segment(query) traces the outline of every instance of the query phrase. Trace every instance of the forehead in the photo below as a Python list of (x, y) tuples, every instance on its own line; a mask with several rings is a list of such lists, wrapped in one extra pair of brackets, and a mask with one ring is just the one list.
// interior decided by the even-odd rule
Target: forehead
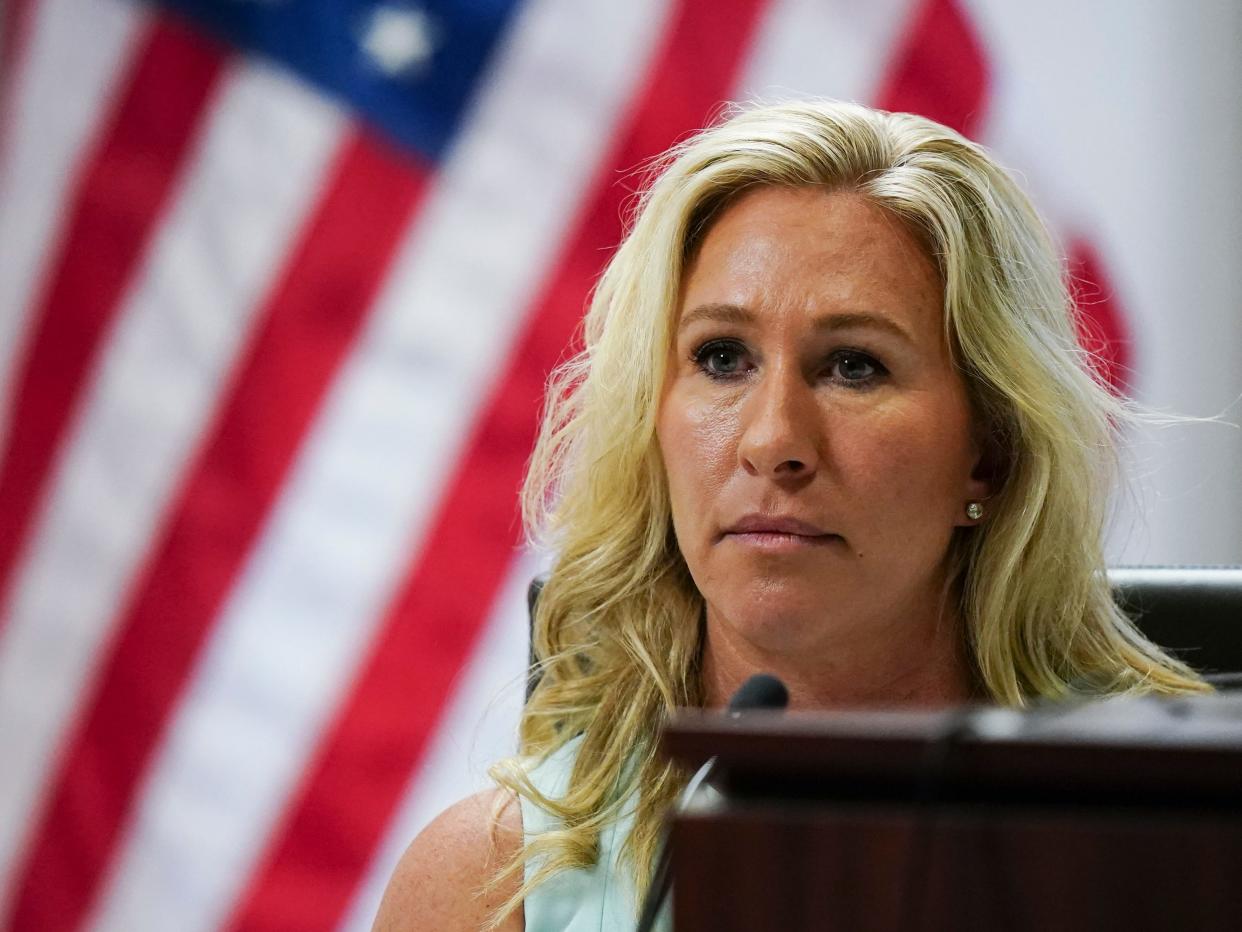
[(758, 315), (879, 313), (905, 326), (921, 339), (941, 341), (943, 291), (938, 271), (922, 245), (900, 220), (859, 193), (811, 188), (760, 187), (746, 193), (721, 212), (703, 238), (683, 280), (678, 319), (694, 308), (709, 304), (736, 305)]

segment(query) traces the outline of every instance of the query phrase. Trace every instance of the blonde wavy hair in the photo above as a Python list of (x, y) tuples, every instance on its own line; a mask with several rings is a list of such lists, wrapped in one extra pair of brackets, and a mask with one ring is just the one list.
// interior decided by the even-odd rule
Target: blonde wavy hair
[[(837, 189), (860, 193), (907, 224), (938, 266), (944, 286), (944, 327), (978, 419), (990, 441), (999, 479), (986, 523), (958, 530), (949, 550), (950, 574), (980, 691), (999, 703), (1018, 707), (1036, 697), (1139, 692), (1180, 693), (1207, 689), (1198, 675), (1144, 638), (1114, 603), (1104, 569), (1102, 541), (1110, 492), (1117, 477), (1115, 437), (1134, 414), (1094, 376), (1089, 354), (1079, 346), (1066, 274), (1048, 232), (1022, 191), (979, 145), (928, 119), (829, 100), (732, 110), (724, 121), (677, 146), (657, 163), (622, 244), (598, 284), (585, 321), (585, 348), (552, 376), (543, 424), (524, 489), (524, 516), (533, 537), (558, 555), (535, 610), (533, 638), (540, 678), (521, 716), (519, 756), (494, 767), (496, 782), (552, 814), (564, 827), (528, 840), (511, 869), (533, 866), (499, 920), (551, 875), (596, 863), (601, 832), (636, 804), (634, 827), (621, 851), (641, 896), (647, 885), (665, 811), (687, 776), (655, 753), (658, 728), (672, 708), (701, 705), (700, 652), (704, 606), (672, 534), (669, 494), (654, 429), (684, 270), (714, 218), (741, 192), (760, 185)], [(562, 799), (545, 798), (527, 777), (532, 766), (580, 735), (568, 791)]]

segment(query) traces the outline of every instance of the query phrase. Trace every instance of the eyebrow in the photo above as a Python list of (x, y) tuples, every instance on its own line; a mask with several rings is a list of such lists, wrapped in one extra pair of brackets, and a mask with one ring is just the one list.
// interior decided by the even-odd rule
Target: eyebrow
[[(890, 333), (910, 343), (914, 342), (910, 334), (901, 326), (886, 316), (870, 312), (829, 313), (817, 318), (814, 323), (815, 329), (821, 331), (832, 331), (859, 327), (877, 329)], [(701, 320), (708, 320), (725, 323), (754, 324), (757, 314), (744, 306), (728, 303), (710, 303), (698, 306), (684, 314), (678, 324), (678, 332), (682, 331), (690, 325)]]

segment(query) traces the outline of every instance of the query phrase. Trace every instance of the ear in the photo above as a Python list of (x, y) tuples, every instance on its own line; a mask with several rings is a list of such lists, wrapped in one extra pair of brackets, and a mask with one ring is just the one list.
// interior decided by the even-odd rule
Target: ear
[[(964, 488), (964, 498), (955, 523), (956, 526), (974, 526), (986, 519), (987, 511), (986, 502), (994, 496), (1002, 486), (1007, 466), (1007, 458), (1004, 454), (1002, 445), (993, 433), (989, 432), (974, 443), (975, 457), (974, 463)], [(984, 517), (977, 520), (969, 518), (966, 513), (966, 505), (971, 502), (978, 502), (984, 505)]]

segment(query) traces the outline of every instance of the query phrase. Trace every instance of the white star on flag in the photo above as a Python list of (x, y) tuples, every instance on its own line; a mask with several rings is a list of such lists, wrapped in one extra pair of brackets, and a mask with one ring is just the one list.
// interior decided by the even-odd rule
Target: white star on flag
[(372, 63), (384, 74), (393, 77), (409, 74), (423, 69), (429, 62), (435, 49), (434, 28), (430, 17), (421, 9), (379, 5), (371, 14), (364, 29), (360, 44)]

